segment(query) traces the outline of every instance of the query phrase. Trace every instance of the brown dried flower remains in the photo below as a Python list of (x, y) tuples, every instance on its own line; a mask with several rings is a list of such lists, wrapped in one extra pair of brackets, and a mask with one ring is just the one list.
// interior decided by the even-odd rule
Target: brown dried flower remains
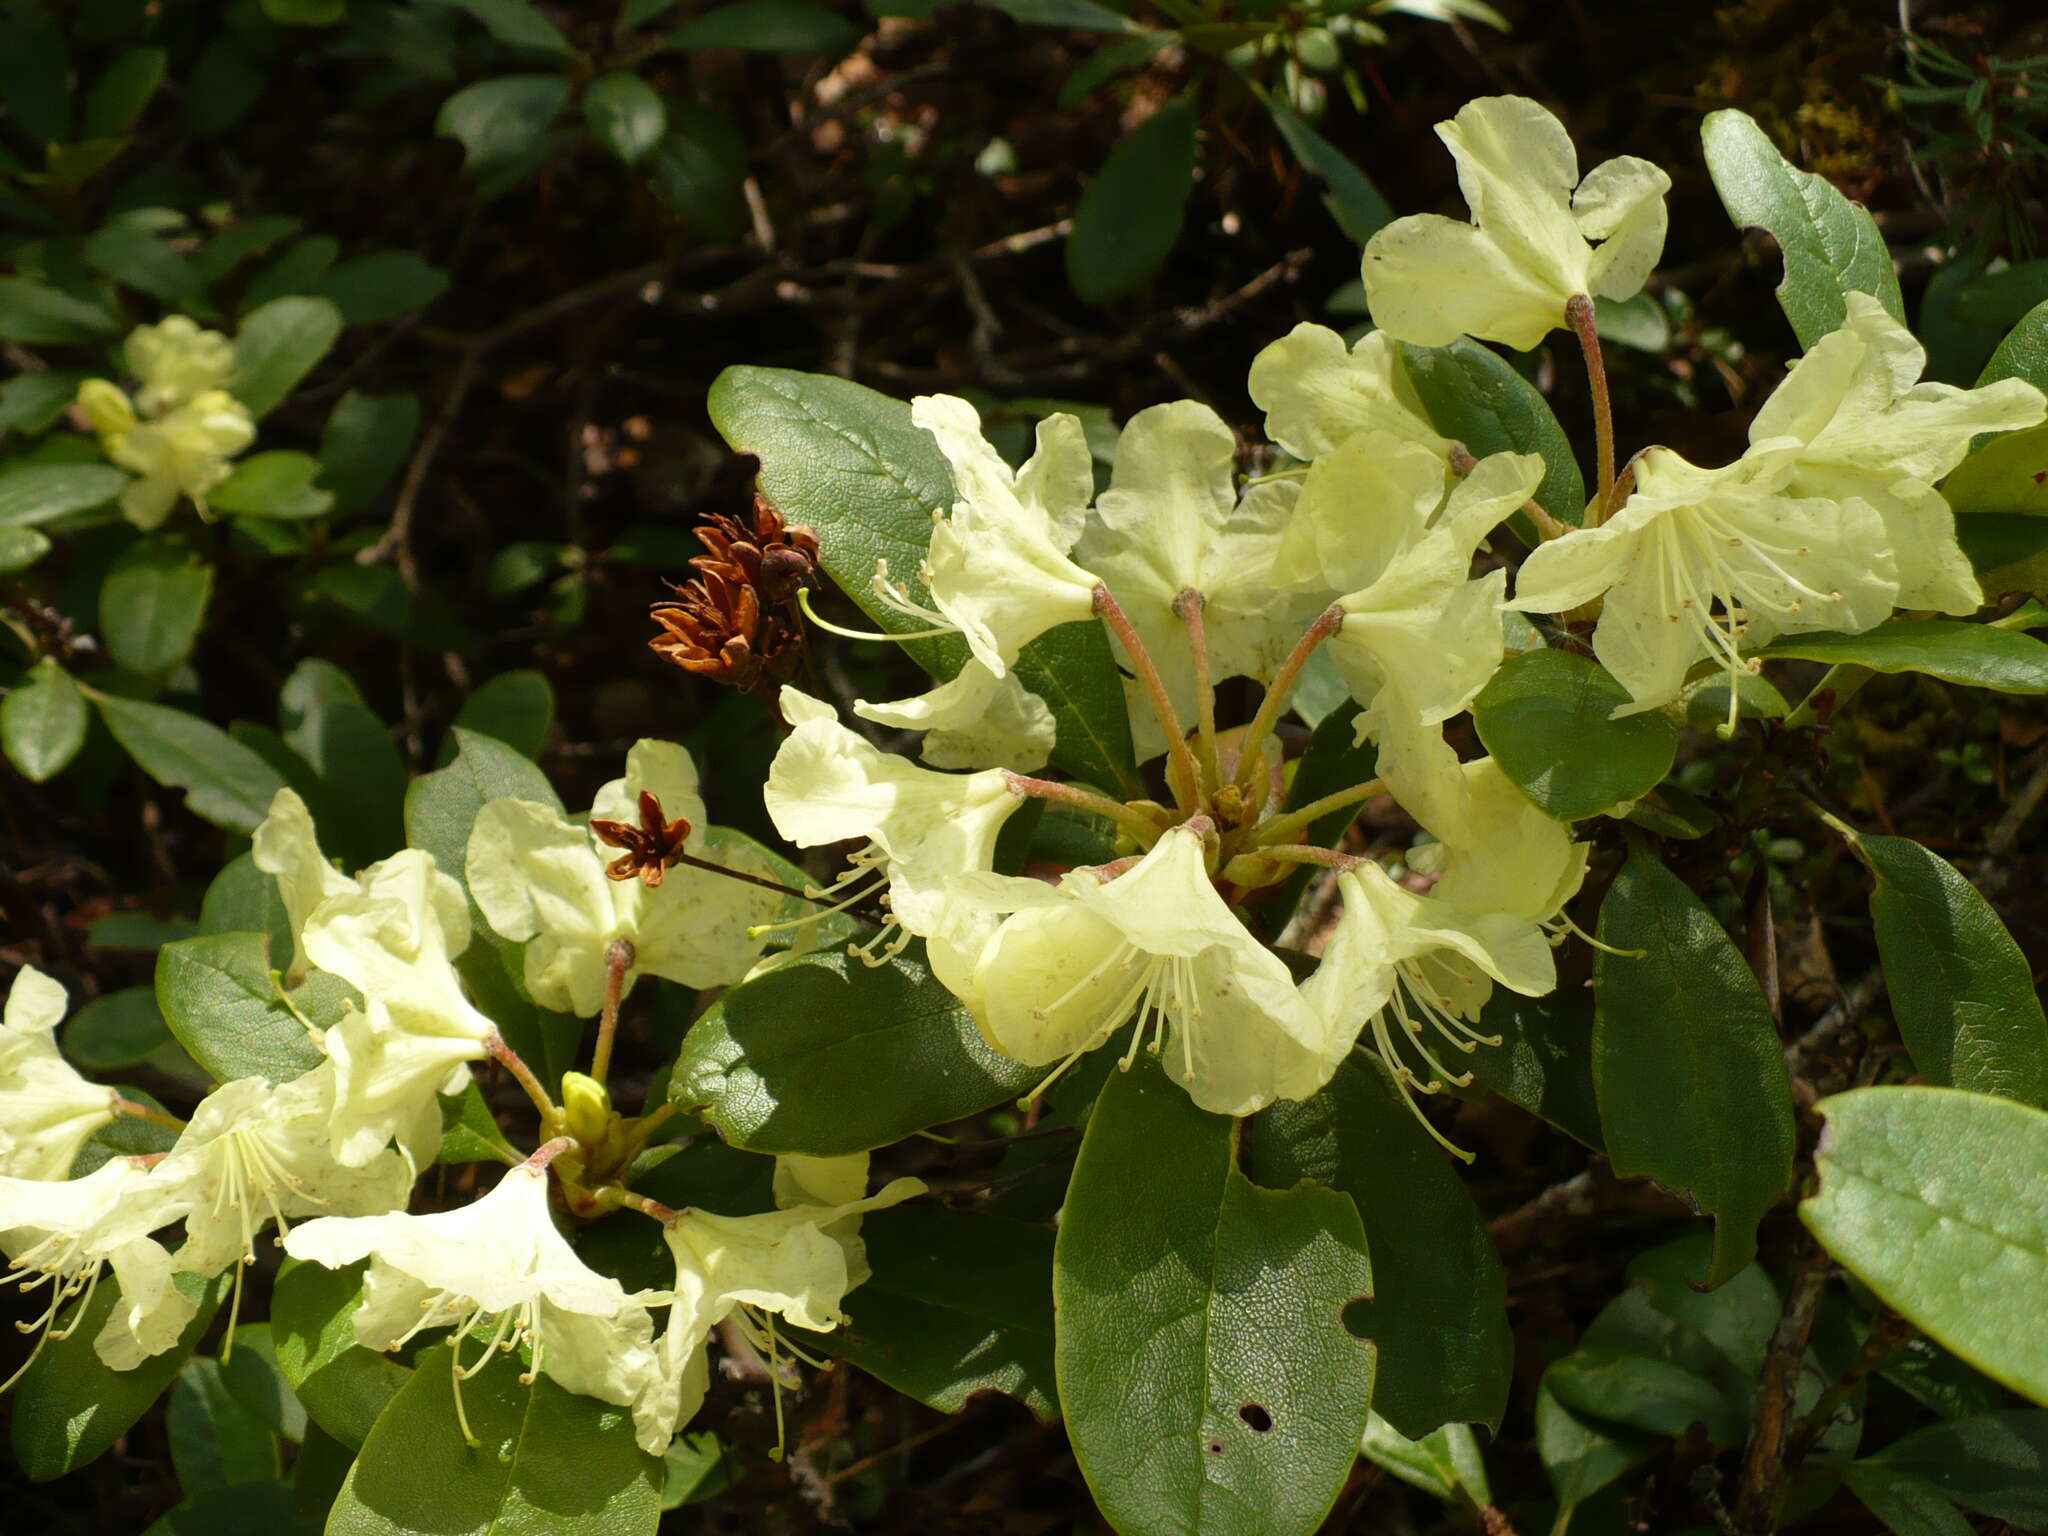
[(796, 597), (815, 572), (819, 544), (812, 528), (786, 525), (773, 504), (757, 494), (749, 521), (714, 513), (696, 532), (707, 553), (690, 561), (696, 575), (682, 584), (671, 583), (675, 599), (654, 605), (650, 612), (664, 632), (649, 641), (653, 649), (686, 670), (747, 690), (770, 689), (793, 678), (804, 652), (805, 637)]
[(625, 851), (605, 869), (612, 880), (639, 878), (649, 889), (661, 886), (667, 870), (681, 858), (691, 827), (686, 817), (668, 821), (657, 795), (643, 790), (638, 797), (639, 825), (593, 818), (590, 823), (591, 829), (604, 842)]

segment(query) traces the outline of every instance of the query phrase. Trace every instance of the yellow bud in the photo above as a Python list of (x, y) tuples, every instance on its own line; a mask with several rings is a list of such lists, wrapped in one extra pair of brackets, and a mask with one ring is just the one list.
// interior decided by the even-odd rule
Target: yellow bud
[(91, 426), (104, 439), (117, 439), (136, 426), (137, 419), (132, 405), (126, 394), (110, 381), (103, 379), (88, 379), (81, 384), (75, 398), (75, 405)]
[(601, 1145), (610, 1131), (615, 1118), (609, 1094), (605, 1086), (587, 1075), (573, 1071), (564, 1074), (561, 1085), (564, 1127), (568, 1134), (591, 1148)]

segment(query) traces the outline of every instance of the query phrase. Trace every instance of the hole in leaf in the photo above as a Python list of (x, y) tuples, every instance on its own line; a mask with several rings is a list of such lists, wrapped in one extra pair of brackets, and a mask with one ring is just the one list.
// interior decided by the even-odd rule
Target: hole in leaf
[(1253, 1432), (1263, 1434), (1269, 1432), (1274, 1426), (1273, 1416), (1263, 1405), (1255, 1403), (1247, 1403), (1238, 1408), (1239, 1417)]
[(1374, 1298), (1370, 1296), (1360, 1296), (1351, 1299), (1343, 1304), (1340, 1313), (1342, 1325), (1352, 1337), (1363, 1340), (1372, 1337), (1372, 1325)]
[(1225, 1443), (1219, 1440), (1212, 1440), (1207, 1443), (1207, 1449), (1211, 1454), (1218, 1455), (1224, 1454), (1226, 1450)]

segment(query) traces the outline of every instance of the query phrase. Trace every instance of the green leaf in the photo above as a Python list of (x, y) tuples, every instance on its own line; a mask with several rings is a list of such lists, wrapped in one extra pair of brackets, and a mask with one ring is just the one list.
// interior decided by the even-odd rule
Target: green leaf
[(176, 534), (154, 533), (134, 539), (113, 562), (100, 585), (98, 598), (100, 631), (112, 659), (122, 667), (140, 674), (166, 674), (188, 659), (205, 619), (215, 572), (189, 540)]
[(149, 228), (132, 220), (118, 219), (101, 227), (84, 242), (82, 253), (89, 267), (171, 307), (205, 309), (201, 275), (185, 256)]
[(2020, 378), (2040, 388), (2048, 388), (2048, 302), (2042, 302), (2024, 315), (1998, 345), (1976, 381), (1980, 387), (2008, 378)]
[(1565, 1407), (1580, 1415), (1645, 1431), (1660, 1438), (1682, 1438), (1694, 1422), (1703, 1425), (1710, 1443), (1724, 1449), (1742, 1444), (1749, 1428), (1743, 1415), (1734, 1411), (1716, 1385), (1672, 1362), (1615, 1349), (1586, 1345), (1555, 1362), (1544, 1377), (1544, 1387)]
[(340, 253), (340, 241), (334, 237), (321, 235), (300, 239), (254, 274), (245, 286), (241, 301), (245, 307), (254, 307), (284, 296), (310, 294), (316, 285), (333, 266)]
[(252, 218), (233, 224), (217, 233), (190, 258), (204, 281), (209, 287), (222, 279), (248, 259), (297, 234), (303, 226), (301, 220), (283, 215), (267, 215)]
[(1903, 301), (1889, 252), (1870, 212), (1845, 197), (1821, 176), (1791, 166), (1752, 119), (1734, 108), (1709, 113), (1701, 129), (1707, 165), (1723, 203), (1736, 225), (1765, 228), (1778, 242), (1784, 257), (1784, 278), (1777, 291), (1779, 302), (1804, 349), (1846, 322), (1845, 294), (1861, 291), (1877, 299), (1894, 318), (1904, 321)]
[(305, 453), (289, 450), (276, 450), (256, 454), (238, 463), (232, 472), (209, 495), (209, 508), (218, 513), (252, 515), (275, 519), (296, 520), (322, 516), (332, 509), (334, 495), (313, 483), (324, 473), (321, 461)]
[(1055, 1255), (1056, 1363), (1070, 1441), (1102, 1513), (1122, 1532), (1200, 1531), (1206, 1536), (1304, 1536), (1317, 1530), (1357, 1457), (1373, 1388), (1374, 1348), (1344, 1326), (1354, 1299), (1372, 1296), (1373, 1278), (1356, 1209), (1346, 1195), (1310, 1183), (1282, 1192), (1256, 1187), (1232, 1165), (1233, 1121), (1198, 1110), (1149, 1057), (1111, 1079), (1095, 1105), (1062, 1216)]
[(1739, 1273), (1754, 1257), (1756, 1224), (1789, 1185), (1794, 1142), (1791, 1095), (1776, 1028), (1749, 966), (1703, 903), (1645, 848), (1635, 847), (1601, 907), (1595, 977), (1594, 1078), (1609, 1159), (1618, 1176), (1649, 1176), (1683, 1194), (1715, 1220), (1713, 1256), (1702, 1283), (1715, 1287)]
[(455, 619), (434, 589), (427, 585), (414, 592), (390, 566), (358, 563), (354, 558), (338, 558), (321, 567), (314, 575), (311, 594), (335, 605), (362, 624), (409, 644), (432, 650), (462, 650), (472, 643), (473, 635)]
[(173, 1462), (181, 1487), (188, 1497), (237, 1484), (275, 1482), (281, 1473), (277, 1439), (271, 1428), (233, 1397), (223, 1378), (220, 1360), (196, 1356), (188, 1360), (171, 1390), (166, 1424)]
[(1921, 1480), (1963, 1507), (2030, 1531), (2048, 1523), (2048, 1432), (2048, 1411), (2009, 1410), (1933, 1425), (1898, 1440), (1865, 1463)]
[(84, 745), (89, 719), (83, 694), (74, 679), (53, 658), (45, 658), (0, 703), (0, 747), (14, 767), (30, 782), (42, 784), (64, 770)]
[[(202, 936), (165, 945), (159, 952), (155, 980), (156, 1001), (167, 1024), (185, 1050), (221, 1083), (258, 1075), (279, 1083), (292, 1080), (319, 1065), (324, 1058), (303, 1024), (288, 1008), (271, 974), (273, 966), (266, 934), (230, 933)], [(344, 987), (332, 977), (319, 972), (293, 995), (294, 1004), (321, 1028), (339, 1020)]]
[(274, 877), (256, 867), (251, 854), (245, 853), (230, 861), (207, 887), (203, 898), (198, 928), (201, 935), (255, 933), (268, 936), (275, 951), (281, 953), (291, 941), (291, 929)]
[(390, 250), (375, 252), (337, 265), (320, 278), (312, 290), (334, 302), (349, 325), (371, 325), (387, 322), (431, 304), (450, 286), (449, 273), (412, 252)]
[[(455, 759), (446, 767), (413, 780), (407, 790), (403, 812), (408, 845), (431, 852), (439, 869), (466, 885), (466, 855), (470, 833), (477, 814), (490, 799), (508, 796), (539, 802), (560, 811), (561, 803), (547, 778), (531, 760), (500, 740), (459, 726), (450, 731), (457, 748)], [(483, 924), (479, 931), (489, 936), (493, 931)]]
[(80, 370), (49, 369), (39, 372), (18, 374), (0, 386), (0, 432), (14, 430), (29, 434), (39, 433), (54, 423), (64, 412), (75, 397), (78, 387), (88, 375)]
[[(501, 673), (474, 690), (465, 700), (453, 723), (506, 744), (526, 757), (537, 757), (543, 747), (555, 713), (555, 695), (551, 684), (543, 673), (528, 669)], [(453, 742), (444, 741), (444, 751), (452, 752)]]
[[(391, 1355), (358, 1345), (352, 1319), (363, 1299), (362, 1284), (368, 1260), (336, 1270), (288, 1258), (283, 1259), (273, 1287), (268, 1331), (275, 1392), (284, 1395), (308, 1446), (319, 1436), (331, 1439), (351, 1452), (359, 1449), (378, 1417), (414, 1372)], [(438, 1362), (438, 1355), (426, 1355), (427, 1362)]]
[(106, 994), (87, 1003), (64, 1024), (62, 1034), (64, 1054), (78, 1067), (89, 1072), (108, 1072), (138, 1065), (172, 1040), (159, 1008), (152, 987), (131, 987)]
[(1118, 33), (1130, 31), (1133, 25), (1129, 18), (1093, 0), (987, 0), (992, 8), (999, 10), (1025, 25), (1068, 31)]
[(72, 65), (62, 25), (41, 0), (20, 0), (0, 26), (0, 103), (28, 136), (46, 143), (72, 139)]
[(502, 1154), (514, 1152), (475, 1082), (470, 1081), (459, 1096), (442, 1095), (440, 1099), (443, 1123), (441, 1144), (435, 1160), (439, 1165), (504, 1160)]
[(559, 29), (537, 7), (525, 0), (426, 0), (430, 4), (466, 12), (482, 23), (493, 38), (511, 48), (573, 57), (576, 51)]
[(559, 75), (514, 75), (478, 82), (450, 96), (442, 105), (436, 121), (436, 134), (457, 138), (464, 146), (466, 171), (475, 179), (521, 164), (541, 146), (542, 138), (558, 116), (569, 94), (569, 82)]
[(524, 1388), (518, 1362), (500, 1357), (461, 1387), (463, 1413), (480, 1446), (472, 1451), (458, 1424), (451, 1371), (440, 1363), (417, 1371), (380, 1416), (346, 1480), (327, 1524), (327, 1536), (557, 1536), (651, 1536), (660, 1518), (661, 1460), (639, 1451), (628, 1411), (568, 1392), (543, 1375)]
[(142, 910), (115, 911), (92, 922), (86, 940), (92, 948), (103, 952), (116, 951), (145, 952), (153, 955), (163, 944), (197, 935), (196, 926), (179, 918), (159, 919)]
[(1042, 1421), (1058, 1417), (1053, 1360), (1052, 1266), (1054, 1235), (1049, 1228), (985, 1213), (919, 1204), (876, 1213), (863, 1219), (861, 1234), (873, 1275), (859, 1288), (849, 1324), (835, 1335), (803, 1335), (805, 1344), (823, 1348), (940, 1412), (957, 1413), (976, 1392), (995, 1390), (1019, 1399)]
[(88, 695), (113, 736), (149, 777), (164, 786), (186, 790), (186, 804), (194, 814), (233, 831), (251, 833), (267, 813), (270, 802), (284, 781), (262, 758), (210, 723), (172, 707), (93, 691)]
[(805, 0), (735, 0), (691, 18), (668, 36), (664, 49), (728, 48), (761, 53), (817, 54), (834, 57), (849, 51), (859, 39), (861, 33), (838, 13)]
[(1563, 1532), (1568, 1515), (1580, 1504), (1649, 1456), (1655, 1444), (1654, 1438), (1617, 1426), (1603, 1425), (1581, 1416), (1564, 1405), (1550, 1389), (1546, 1380), (1539, 1386), (1535, 1408), (1536, 1448), (1559, 1502), (1559, 1521), (1552, 1529)]
[(1937, 1487), (1920, 1479), (1875, 1464), (1860, 1462), (1851, 1465), (1844, 1473), (1844, 1485), (1896, 1536), (1975, 1536), (1975, 1529)]
[(703, 236), (721, 240), (734, 238), (749, 221), (743, 188), (747, 170), (747, 144), (730, 117), (703, 103), (679, 99), (665, 104), (670, 129), (647, 160), (653, 189)]
[(1559, 520), (1577, 526), (1583, 519), (1588, 495), (1570, 443), (1540, 392), (1501, 356), (1467, 337), (1446, 347), (1428, 348), (1399, 344), (1399, 353), (1411, 384), (1437, 432), (1460, 442), (1479, 459), (1504, 450), (1540, 454), (1547, 468), (1533, 499)]
[[(585, 119), (591, 134), (625, 164), (635, 164), (654, 148), (667, 130), (666, 112), (659, 92), (635, 74), (615, 71), (599, 77), (588, 86), (584, 100)], [(714, 19), (716, 11), (699, 22)]]
[(281, 25), (315, 27), (326, 27), (338, 22), (346, 15), (346, 0), (261, 0), (264, 13), (271, 20)]
[(177, 1376), (231, 1287), (231, 1277), (225, 1275), (209, 1281), (193, 1274), (176, 1277), (180, 1291), (197, 1303), (198, 1311), (172, 1347), (127, 1371), (116, 1371), (99, 1360), (93, 1342), (119, 1298), (119, 1283), (110, 1275), (103, 1277), (86, 1303), (72, 1306), (64, 1318), (65, 1336), (51, 1337), (13, 1389), (12, 1442), (16, 1459), (29, 1480), (43, 1483), (94, 1461), (134, 1425)]
[(296, 1445), (305, 1442), (309, 1419), (283, 1375), (277, 1360), (274, 1335), (268, 1322), (240, 1324), (232, 1332), (232, 1347), (219, 1362), (222, 1380), (231, 1397), (274, 1433)]
[(331, 663), (312, 657), (299, 664), (279, 691), (279, 720), (286, 743), (315, 770), (327, 792), (314, 812), (328, 846), (349, 868), (362, 867), (404, 846), (403, 806), (409, 780), (404, 761), (383, 722), (368, 708), (350, 676)]
[(1472, 714), (1482, 741), (1503, 771), (1540, 810), (1562, 821), (1625, 813), (1631, 804), (1656, 787), (1672, 767), (1680, 731), (1676, 722), (1658, 711), (1611, 719), (1613, 710), (1630, 702), (1630, 694), (1590, 657), (1547, 647), (1507, 658), (1475, 701)]
[(1934, 1084), (2003, 1096), (2039, 1107), (2048, 1106), (2048, 1026), (2028, 961), (1990, 904), (1955, 867), (1912, 839), (1850, 833), (1850, 846), (1875, 877), (1871, 911), (1894, 1016), (1920, 1075)]
[[(874, 602), (869, 583), (880, 558), (901, 578), (910, 578), (926, 555), (933, 513), (953, 505), (951, 473), (932, 436), (910, 424), (910, 406), (849, 381), (776, 369), (732, 367), (715, 380), (708, 402), (713, 422), (732, 448), (761, 458), (760, 488), (794, 522), (808, 524), (819, 534), (824, 571), (886, 632), (915, 628), (916, 621)], [(1056, 720), (1058, 736), (1051, 760), (1079, 780), (1139, 793), (1122, 685), (1100, 623), (1062, 625), (1025, 648), (1016, 667), (1024, 684), (1044, 698)], [(903, 642), (904, 651), (935, 677), (952, 677), (966, 656), (964, 642), (951, 638)], [(908, 579), (914, 598), (923, 590)]]
[(2048, 1402), (2048, 1331), (2014, 1325), (2014, 1319), (2040, 1317), (2048, 1307), (2048, 1187), (2040, 1173), (2048, 1164), (2048, 1113), (2001, 1098), (1933, 1086), (1856, 1089), (1820, 1102), (1827, 1128), (1817, 1155), (1820, 1191), (1800, 1204), (1800, 1217), (1831, 1254), (1890, 1306), (1981, 1372), (2037, 1401)]
[(265, 303), (244, 316), (235, 342), (235, 370), (227, 387), (259, 419), (273, 411), (326, 355), (343, 329), (343, 316), (331, 301), (319, 297), (287, 296)]
[(1179, 239), (1195, 172), (1198, 106), (1191, 94), (1177, 97), (1115, 144), (1077, 202), (1066, 247), (1066, 270), (1075, 294), (1088, 302), (1102, 305), (1129, 295), (1151, 278)]
[[(411, 1377), (413, 1371), (386, 1355), (358, 1345), (351, 1320), (358, 1305), (368, 1261), (336, 1270), (287, 1258), (282, 1264), (273, 1291), (270, 1314), (278, 1367), (314, 1424), (353, 1450), (361, 1447), (381, 1413)], [(429, 1364), (439, 1364), (437, 1355), (428, 1355)]]
[(1668, 350), (1671, 334), (1671, 323), (1668, 313), (1656, 296), (1648, 293), (1639, 293), (1627, 300), (1619, 302), (1604, 298), (1595, 298), (1596, 323), (1598, 334), (1603, 340), (1654, 354), (1661, 354)]
[(1956, 317), (1965, 323), (2003, 328), (2017, 324), (2048, 299), (2048, 261), (2038, 260), (2017, 263), (1971, 278), (1955, 297)]
[(103, 505), (119, 495), (131, 478), (126, 472), (102, 463), (34, 465), (0, 474), (0, 526), (33, 526), (79, 511)]
[(1561, 1129), (1595, 1151), (1602, 1150), (1602, 1136), (1592, 1074), (1592, 1006), (1582, 994), (1561, 988), (1543, 997), (1529, 998), (1497, 986), (1484, 1008), (1477, 1027), (1480, 1034), (1501, 1036), (1502, 1045), (1481, 1049), (1463, 1060), (1463, 1068), (1472, 1072), (1478, 1084)]
[(690, 1030), (671, 1076), (669, 1095), (679, 1107), (699, 1113), (732, 1145), (759, 1152), (843, 1155), (889, 1144), (924, 1128), (975, 1114), (1031, 1088), (1046, 1072), (1002, 1057), (986, 1044), (966, 1007), (932, 977), (916, 944), (892, 961), (874, 968), (838, 949), (800, 957), (725, 992)]
[(86, 98), (86, 113), (79, 136), (88, 139), (111, 139), (129, 131), (164, 79), (164, 67), (171, 57), (159, 47), (132, 47), (104, 70)]
[(105, 339), (120, 328), (120, 322), (100, 304), (84, 301), (50, 286), (17, 277), (0, 277), (0, 339), (32, 345), (88, 343)]
[(38, 530), (33, 528), (0, 526), (0, 574), (9, 574), (29, 568), (50, 552), (53, 546), (49, 538)]
[(1469, 1425), (1450, 1424), (1418, 1441), (1403, 1436), (1375, 1412), (1370, 1418), (1361, 1448), (1364, 1456), (1376, 1466), (1443, 1501), (1463, 1505), (1475, 1511), (1491, 1505), (1492, 1497), (1477, 1439)]
[(1999, 560), (2000, 549), (2031, 538), (2036, 545), (2048, 523), (2048, 483), (2034, 478), (2048, 467), (2048, 427), (2035, 427), (1996, 436), (1964, 460), (1943, 482), (1942, 493), (1957, 515), (1957, 538), (1977, 566), (1994, 566), (2033, 552), (2033, 547), (2018, 548)]
[(1354, 1053), (1314, 1099), (1277, 1102), (1247, 1123), (1243, 1147), (1245, 1172), (1260, 1185), (1281, 1189), (1307, 1178), (1353, 1198), (1372, 1254), (1371, 1301), (1346, 1322), (1379, 1349), (1372, 1408), (1404, 1436), (1419, 1440), (1448, 1422), (1498, 1423), (1506, 1407), (1513, 1359), (1504, 1274), (1479, 1212), (1452, 1163), (1411, 1113), (1386, 1068), (1375, 1059)]
[(375, 397), (351, 390), (340, 399), (325, 424), (318, 456), (323, 467), (321, 477), (333, 496), (332, 512), (339, 518), (368, 509), (404, 463), (421, 421), (419, 397), (409, 394)]
[(281, 1482), (243, 1483), (216, 1489), (181, 1502), (146, 1529), (143, 1536), (322, 1536), (319, 1521), (300, 1510), (294, 1486)]
[(1345, 237), (1362, 246), (1375, 232), (1393, 219), (1393, 210), (1376, 187), (1350, 158), (1274, 96), (1265, 96), (1262, 103), (1299, 163), (1322, 178), (1329, 188), (1322, 198)]
[(1956, 620), (1896, 620), (1859, 635), (1820, 633), (1779, 639), (1755, 654), (1765, 658), (1786, 657), (1830, 663), (1859, 665), (1881, 673), (1920, 672), (1954, 683), (2019, 694), (2048, 693), (2048, 644), (2011, 630)]

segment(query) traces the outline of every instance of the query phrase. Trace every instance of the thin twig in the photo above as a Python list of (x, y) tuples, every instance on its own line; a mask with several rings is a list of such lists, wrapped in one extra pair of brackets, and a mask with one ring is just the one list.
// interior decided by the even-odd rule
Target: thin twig
[(1839, 1001), (1797, 1039), (1786, 1046), (1784, 1054), (1788, 1069), (1794, 1077), (1804, 1076), (1809, 1065), (1833, 1046), (1838, 1037), (1854, 1027), (1860, 1019), (1887, 991), (1882, 968), (1873, 968), (1853, 984)]
[(1780, 1487), (1794, 1467), (1785, 1453), (1786, 1436), (1804, 1357), (1825, 1288), (1834, 1266), (1817, 1244), (1810, 1244), (1798, 1263), (1759, 1379), (1751, 1432), (1735, 1509), (1735, 1527), (1744, 1536), (1768, 1536), (1776, 1529)]

